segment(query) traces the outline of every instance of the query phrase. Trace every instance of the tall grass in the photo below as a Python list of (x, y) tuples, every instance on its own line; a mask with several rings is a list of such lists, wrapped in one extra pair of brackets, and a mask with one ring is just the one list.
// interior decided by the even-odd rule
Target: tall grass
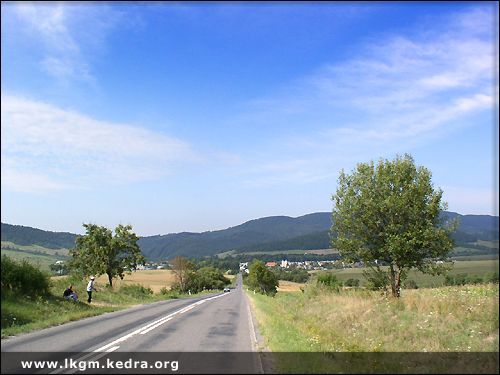
[(498, 351), (498, 284), (449, 287), (433, 289), (406, 290), (402, 298), (398, 300), (382, 297), (380, 293), (363, 290), (351, 290), (335, 293), (323, 287), (307, 286), (304, 293), (280, 293), (274, 298), (250, 294), (257, 311), (257, 318), (271, 350), (277, 351), (362, 352), (382, 351), (387, 352), (465, 352)]

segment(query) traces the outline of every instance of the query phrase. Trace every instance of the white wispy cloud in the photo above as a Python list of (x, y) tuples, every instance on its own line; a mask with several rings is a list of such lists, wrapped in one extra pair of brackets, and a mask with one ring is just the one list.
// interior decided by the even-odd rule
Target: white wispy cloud
[(1, 104), (1, 112), (2, 188), (18, 191), (46, 191), (70, 188), (87, 188), (159, 178), (171, 172), (174, 167), (181, 163), (200, 160), (188, 143), (161, 133), (128, 124), (120, 124), (101, 121), (79, 113), (59, 108), (49, 104), (9, 95), (2, 95)]
[(11, 33), (20, 33), (36, 43), (41, 52), (39, 63), (40, 68), (46, 73), (62, 82), (73, 80), (95, 83), (95, 78), (92, 72), (92, 64), (94, 59), (104, 48), (107, 36), (120, 24), (123, 28), (126, 24), (124, 15), (105, 4), (101, 4), (97, 7), (82, 3), (52, 3), (20, 2), (11, 4), (6, 10), (16, 18), (18, 22), (14, 23), (15, 29), (6, 30), (6, 34)]
[[(260, 171), (255, 173), (255, 182), (291, 182), (296, 175), (295, 182), (314, 181), (335, 168), (396, 153), (408, 152), (430, 140), (452, 134), (464, 126), (488, 126), (492, 125), (464, 121), (467, 117), (487, 112), (497, 105), (498, 83), (494, 74), (494, 65), (499, 53), (495, 48), (492, 12), (479, 7), (467, 13), (456, 14), (433, 25), (427, 25), (406, 34), (374, 36), (348, 60), (325, 65), (309, 76), (299, 78), (279, 91), (250, 103), (251, 111), (246, 121), (283, 124), (279, 138), (271, 148), (280, 150), (283, 157), (271, 163), (275, 165), (283, 165), (282, 180), (275, 169), (269, 174), (266, 150), (262, 151)], [(290, 164), (297, 167), (294, 174), (289, 168)], [(301, 162), (288, 163), (291, 158)]]

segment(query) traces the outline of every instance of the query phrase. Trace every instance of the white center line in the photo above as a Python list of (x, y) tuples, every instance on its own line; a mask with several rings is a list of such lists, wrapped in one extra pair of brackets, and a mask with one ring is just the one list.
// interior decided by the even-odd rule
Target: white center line
[[(189, 305), (170, 314), (146, 325), (113, 341), (80, 357), (74, 360), (78, 362), (85, 360), (91, 361), (96, 360), (119, 348), (116, 344), (120, 343), (138, 334), (145, 334), (165, 323), (171, 320), (175, 315), (182, 314), (206, 302), (207, 301), (225, 296), (227, 294), (221, 294), (212, 297), (206, 298)], [(52, 372), (53, 375), (65, 370), (60, 369)], [(70, 371), (71, 374), (77, 371)], [(96, 354), (101, 353), (103, 354)]]

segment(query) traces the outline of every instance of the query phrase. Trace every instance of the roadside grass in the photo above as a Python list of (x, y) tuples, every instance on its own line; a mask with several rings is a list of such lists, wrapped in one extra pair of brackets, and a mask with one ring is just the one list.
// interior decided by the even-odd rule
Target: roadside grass
[[(404, 290), (400, 300), (386, 298), (379, 293), (360, 289), (350, 289), (336, 293), (315, 285), (307, 284), (304, 293), (278, 293), (274, 298), (247, 292), (254, 307), (260, 332), (266, 339), (266, 344), (272, 352), (317, 352), (321, 353), (348, 352), (498, 352), (498, 337), (498, 284), (488, 284), (413, 290)], [(275, 359), (278, 372), (297, 372), (298, 364), (307, 372), (320, 372), (325, 369), (331, 370), (333, 365), (329, 356), (323, 356), (324, 361), (318, 361), (316, 357), (297, 356), (295, 361), (289, 356), (277, 355)], [(314, 365), (316, 370), (308, 371)], [(337, 368), (341, 372), (347, 369)]]
[[(1, 310), (1, 338), (32, 331), (114, 311), (121, 310), (135, 305), (151, 303), (164, 300), (180, 298), (185, 298), (212, 293), (214, 291), (206, 291), (202, 293), (190, 295), (186, 294), (182, 295), (168, 290), (171, 283), (165, 281), (162, 285), (167, 288), (165, 293), (154, 293), (145, 280), (148, 276), (146, 273), (124, 283), (114, 282), (113, 289), (97, 278), (95, 285), (98, 291), (93, 293), (91, 305), (87, 303), (86, 287), (88, 280), (80, 279), (68, 276), (52, 277), (51, 282), (50, 295), (41, 297), (31, 297), (2, 291)], [(65, 300), (62, 296), (63, 292), (70, 283), (80, 299), (76, 302)], [(141, 282), (144, 284), (132, 283), (132, 280)]]

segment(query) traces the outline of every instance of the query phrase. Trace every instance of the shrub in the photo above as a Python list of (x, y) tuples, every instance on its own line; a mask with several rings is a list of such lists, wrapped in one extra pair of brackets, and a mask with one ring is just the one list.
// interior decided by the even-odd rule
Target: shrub
[(137, 298), (141, 298), (152, 295), (153, 291), (149, 288), (147, 288), (139, 284), (133, 284), (129, 285), (121, 286), (120, 291), (121, 293)]
[(272, 271), (276, 276), (279, 280), (283, 280), (290, 281), (298, 283), (304, 283), (308, 280), (310, 276), (308, 272), (304, 269), (293, 269), (289, 270), (281, 269), (277, 269)]
[(407, 289), (418, 289), (418, 285), (417, 284), (414, 280), (410, 279), (405, 281), (404, 286)]
[(482, 283), (484, 279), (479, 276), (475, 275), (469, 275), (465, 273), (460, 273), (462, 274), (450, 275), (446, 275), (445, 278), (445, 285), (451, 286), (456, 285), (477, 284)]
[(162, 287), (160, 290), (160, 294), (164, 296), (166, 296), (171, 299), (174, 299), (179, 298), (179, 295), (177, 291), (172, 289), (167, 289), (166, 287)]
[(40, 296), (49, 294), (50, 282), (50, 276), (33, 265), (24, 259), (18, 262), (3, 254), (1, 262), (1, 282), (2, 296), (6, 291), (10, 291), (29, 296)]
[(386, 292), (388, 291), (389, 281), (390, 281), (387, 273), (380, 269), (376, 268), (377, 269), (372, 269), (363, 271), (363, 276), (367, 279), (366, 288), (370, 290), (377, 290), (381, 291)]
[(326, 273), (322, 273), (318, 274), (317, 279), (317, 283), (322, 284), (326, 286), (331, 289), (338, 291), (342, 286), (342, 282), (341, 281), (337, 279), (336, 275), (332, 273), (324, 272)]
[(484, 277), (484, 282), (489, 283), (498, 283), (499, 281), (499, 276), (498, 272), (489, 272), (491, 273), (486, 273)]
[(346, 280), (345, 285), (345, 286), (354, 287), (359, 287), (360, 282), (359, 279), (349, 278), (351, 279)]

